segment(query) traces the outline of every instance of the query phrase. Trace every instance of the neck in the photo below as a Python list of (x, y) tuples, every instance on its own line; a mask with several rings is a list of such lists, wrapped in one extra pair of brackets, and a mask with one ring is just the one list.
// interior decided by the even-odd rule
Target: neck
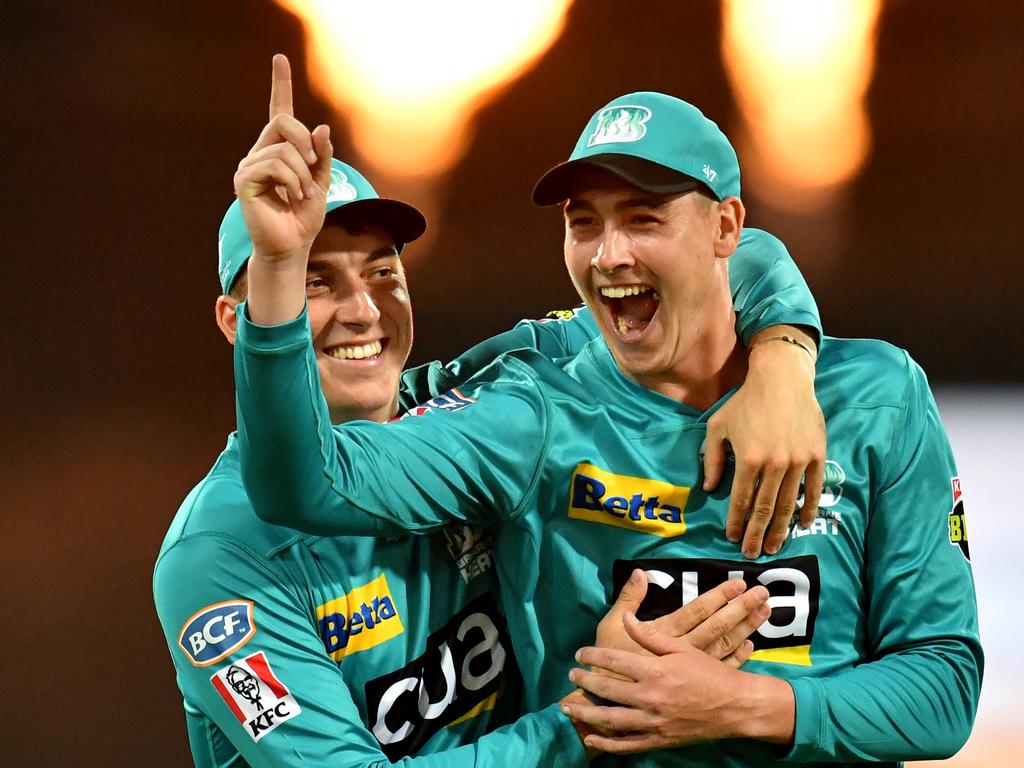
[(329, 407), (331, 423), (336, 426), (350, 421), (365, 420), (381, 423), (386, 422), (398, 414), (398, 400), (396, 395), (395, 399), (386, 406), (376, 409), (336, 407)]

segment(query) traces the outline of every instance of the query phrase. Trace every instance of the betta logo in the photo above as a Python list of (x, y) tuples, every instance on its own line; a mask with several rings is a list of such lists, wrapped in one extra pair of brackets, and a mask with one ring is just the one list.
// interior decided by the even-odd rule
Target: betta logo
[(318, 627), (326, 652), (336, 661), (341, 662), (346, 654), (366, 650), (403, 633), (404, 628), (394, 603), (385, 575), (381, 574), (376, 579), (316, 608)]
[(683, 513), (690, 493), (690, 487), (677, 486), (661, 481), (615, 474), (586, 463), (581, 463), (575, 468), (570, 485), (569, 517), (664, 537), (680, 536), (687, 530)]

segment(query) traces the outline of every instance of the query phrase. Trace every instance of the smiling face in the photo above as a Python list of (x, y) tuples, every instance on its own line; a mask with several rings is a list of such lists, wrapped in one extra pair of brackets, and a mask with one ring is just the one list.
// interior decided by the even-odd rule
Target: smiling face
[(568, 271), (581, 297), (591, 309), (621, 371), (645, 386), (676, 397), (671, 385), (701, 377), (728, 356), (735, 344), (725, 258), (736, 248), (742, 223), (742, 205), (733, 197), (721, 203), (695, 191), (672, 197), (643, 192), (605, 170), (589, 169), (578, 174), (565, 210), (565, 258)]
[(355, 234), (327, 223), (311, 249), (307, 274), (307, 303), (312, 335), (322, 386), (334, 423), (357, 419), (383, 421), (395, 415), (400, 374), (410, 353), (413, 337), (412, 312), (403, 268), (393, 238), (382, 228), (371, 226)]

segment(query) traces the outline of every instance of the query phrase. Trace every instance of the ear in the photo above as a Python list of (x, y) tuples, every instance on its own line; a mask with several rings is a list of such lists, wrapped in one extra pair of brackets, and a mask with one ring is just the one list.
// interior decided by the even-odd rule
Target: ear
[(237, 318), (235, 309), (240, 300), (228, 295), (222, 295), (217, 298), (215, 309), (215, 318), (218, 326), (223, 334), (230, 344), (234, 344), (237, 331)]
[(739, 245), (745, 214), (745, 209), (741, 201), (736, 196), (731, 196), (717, 204), (718, 228), (717, 237), (715, 243), (715, 255), (719, 258), (726, 258), (732, 255)]

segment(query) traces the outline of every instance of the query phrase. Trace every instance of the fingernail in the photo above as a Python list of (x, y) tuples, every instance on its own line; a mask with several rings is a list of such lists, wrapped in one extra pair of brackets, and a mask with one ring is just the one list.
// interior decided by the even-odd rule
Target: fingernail
[(577, 662), (582, 663), (581, 660), (581, 650), (577, 650), (574, 656), (574, 658)]
[(630, 576), (630, 583), (637, 584), (641, 583), (642, 577), (642, 572), (638, 569), (634, 569)]
[(758, 608), (757, 613), (758, 617), (765, 618), (769, 617), (772, 611), (770, 605), (764, 604)]
[(316, 195), (315, 188), (313, 187), (308, 187), (306, 191), (306, 197), (309, 199), (314, 199)]
[(765, 547), (766, 553), (772, 555), (776, 554), (779, 550), (779, 547), (776, 545), (769, 545)]
[(562, 714), (566, 716), (571, 717), (571, 709), (567, 706), (563, 705), (562, 707), (561, 705), (561, 710)]
[(300, 201), (304, 199), (305, 198), (304, 193), (301, 187), (297, 190), (297, 197)]
[(318, 158), (316, 152), (311, 149), (307, 153), (307, 161), (312, 164), (316, 162)]
[(575, 683), (576, 681), (576, 669), (571, 669), (568, 674), (568, 678), (571, 682)]

